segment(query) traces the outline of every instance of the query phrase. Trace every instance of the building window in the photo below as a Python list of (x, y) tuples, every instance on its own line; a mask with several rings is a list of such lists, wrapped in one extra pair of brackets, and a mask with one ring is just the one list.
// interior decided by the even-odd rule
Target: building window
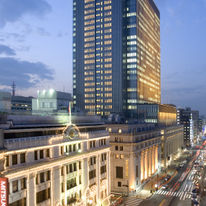
[(62, 166), (61, 169), (61, 176), (65, 175), (64, 174), (64, 166)]
[(12, 156), (12, 165), (16, 165), (17, 163), (17, 154), (13, 155)]
[(76, 145), (73, 145), (73, 152), (77, 151), (76, 150)]
[(104, 174), (106, 171), (106, 165), (102, 166), (101, 167), (101, 174)]
[(50, 149), (47, 149), (46, 152), (46, 157), (49, 158), (50, 158)]
[(12, 182), (12, 192), (14, 193), (18, 192), (18, 180), (16, 180)]
[(38, 204), (47, 200), (50, 199), (50, 188), (48, 188), (46, 189), (41, 191), (36, 194), (36, 203)]
[(61, 192), (65, 192), (65, 189), (63, 181), (61, 184)]
[(51, 175), (50, 171), (47, 171), (46, 174), (46, 181), (49, 181), (50, 179), (50, 173)]
[(121, 182), (118, 182), (118, 187), (121, 187), (122, 183), (121, 185)]
[(95, 170), (89, 171), (89, 178), (90, 180), (96, 177), (96, 168)]
[(25, 153), (21, 153), (20, 156), (20, 163), (25, 163), (26, 159), (25, 158)]
[(82, 149), (81, 148), (81, 144), (79, 142), (78, 146), (78, 150)]
[(38, 160), (38, 151), (34, 151), (34, 159), (37, 160)]
[(120, 151), (123, 151), (123, 146), (120, 146)]
[(136, 178), (138, 178), (138, 164), (136, 167)]
[(79, 184), (82, 184), (81, 178), (81, 174), (79, 177)]
[(9, 156), (6, 156), (6, 167), (9, 167)]
[(69, 167), (69, 172), (72, 173), (73, 171), (72, 164), (70, 164)]
[(95, 165), (96, 163), (96, 157), (91, 157), (90, 160), (90, 165)]
[(76, 182), (76, 178), (72, 178), (74, 179), (67, 180), (67, 190), (71, 189), (77, 186)]
[(26, 178), (22, 178), (24, 179), (21, 179), (21, 190), (27, 189), (26, 188)]
[(119, 178), (123, 179), (123, 167), (116, 167), (116, 178)]
[(115, 150), (118, 150), (118, 146), (115, 146)]
[(102, 161), (106, 161), (107, 157), (106, 153), (102, 154), (101, 155), (101, 159)]
[(44, 173), (40, 173), (40, 183), (43, 183), (45, 181), (44, 177)]
[(82, 169), (81, 162), (79, 162), (79, 170)]
[(26, 198), (22, 198), (24, 199), (21, 199), (10, 204), (8, 205), (11, 206), (26, 206)]
[(61, 146), (61, 155), (65, 154), (64, 153), (64, 148), (65, 147)]
[(77, 166), (75, 162), (73, 166), (74, 166), (74, 171), (77, 171)]
[(42, 150), (40, 150), (40, 159), (43, 159), (44, 157), (44, 151)]

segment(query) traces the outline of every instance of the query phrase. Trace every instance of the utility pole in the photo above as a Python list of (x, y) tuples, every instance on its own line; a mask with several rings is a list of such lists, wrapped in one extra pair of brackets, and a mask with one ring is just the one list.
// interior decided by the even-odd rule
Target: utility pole
[(14, 80), (12, 86), (11, 84), (12, 90), (12, 96), (15, 96), (15, 92), (16, 86)]

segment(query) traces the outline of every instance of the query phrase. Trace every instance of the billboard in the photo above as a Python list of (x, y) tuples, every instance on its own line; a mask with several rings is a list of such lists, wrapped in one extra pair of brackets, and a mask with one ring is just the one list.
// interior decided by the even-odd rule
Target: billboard
[(8, 178), (0, 178), (0, 206), (6, 206), (10, 205), (8, 203)]

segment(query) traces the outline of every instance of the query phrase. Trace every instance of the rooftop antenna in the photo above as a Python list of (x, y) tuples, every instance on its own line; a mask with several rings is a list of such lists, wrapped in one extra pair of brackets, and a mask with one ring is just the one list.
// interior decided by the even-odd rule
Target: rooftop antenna
[(11, 84), (12, 90), (12, 96), (15, 96), (16, 85), (14, 81), (13, 82), (12, 86)]

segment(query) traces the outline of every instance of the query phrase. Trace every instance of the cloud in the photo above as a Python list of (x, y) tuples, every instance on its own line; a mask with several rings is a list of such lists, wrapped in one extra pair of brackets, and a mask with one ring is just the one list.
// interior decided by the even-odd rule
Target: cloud
[(23, 61), (18, 59), (12, 58), (6, 57), (8, 58), (0, 58), (0, 69), (1, 73), (0, 78), (1, 85), (5, 85), (9, 86), (13, 80), (19, 88), (23, 88), (32, 87), (40, 83), (44, 80), (53, 80), (53, 70), (51, 69), (46, 65), (40, 62), (35, 62)]
[(0, 44), (0, 54), (2, 54), (10, 56), (15, 56), (16, 54), (16, 52), (11, 48), (5, 45)]
[(43, 16), (45, 14), (50, 11), (51, 11), (51, 6), (44, 0), (0, 0), (0, 27), (4, 27), (6, 24), (10, 22), (11, 23), (17, 21), (23, 16), (27, 14), (33, 15), (39, 17)]
[(41, 36), (50, 36), (50, 33), (46, 31), (43, 27), (37, 27), (37, 33)]

